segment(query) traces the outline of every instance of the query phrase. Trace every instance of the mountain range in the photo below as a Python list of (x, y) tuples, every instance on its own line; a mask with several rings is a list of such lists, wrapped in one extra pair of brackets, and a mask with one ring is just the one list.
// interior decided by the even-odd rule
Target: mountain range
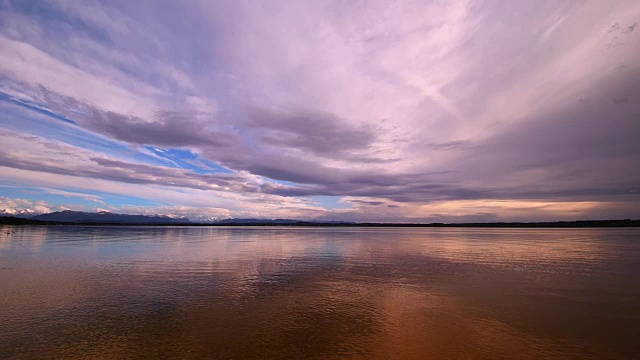
[[(65, 210), (55, 212), (35, 215), (31, 213), (23, 213), (13, 214), (0, 211), (0, 217), (8, 217), (24, 219), (34, 221), (61, 223), (88, 224), (112, 224), (161, 225), (214, 224), (226, 225), (245, 224), (249, 225), (258, 224), (272, 224), (276, 225), (297, 224), (303, 224), (308, 222), (299, 220), (285, 219), (257, 219), (253, 218), (245, 219), (239, 219), (233, 218), (220, 220), (206, 221), (192, 221), (185, 217), (174, 217), (163, 215), (136, 215), (113, 213), (107, 211), (93, 212), (85, 212), (79, 211)], [(326, 224), (342, 224), (347, 222), (334, 221), (330, 221)]]
[(45, 214), (41, 214), (29, 217), (28, 218), (33, 220), (59, 222), (66, 223), (105, 223), (128, 224), (181, 224), (192, 223), (188, 218), (178, 218), (161, 215), (155, 215), (151, 216), (143, 215), (135, 215), (112, 213), (107, 211), (95, 212), (82, 212), (78, 211), (64, 210)]
[(526, 222), (464, 223), (432, 223), (428, 224), (412, 223), (360, 223), (340, 221), (322, 221), (287, 219), (258, 219), (254, 218), (244, 219), (233, 218), (229, 219), (206, 221), (193, 221), (185, 217), (174, 217), (163, 215), (135, 215), (112, 213), (107, 211), (95, 212), (85, 212), (66, 210), (55, 212), (35, 215), (28, 213), (11, 214), (0, 210), (0, 224), (28, 224), (39, 225), (83, 224), (138, 225), (187, 225), (232, 226), (236, 225), (247, 226), (359, 226), (412, 227), (416, 226), (425, 227), (537, 227), (541, 228), (610, 227), (640, 227), (640, 220), (625, 219), (621, 220), (591, 220), (544, 222)]

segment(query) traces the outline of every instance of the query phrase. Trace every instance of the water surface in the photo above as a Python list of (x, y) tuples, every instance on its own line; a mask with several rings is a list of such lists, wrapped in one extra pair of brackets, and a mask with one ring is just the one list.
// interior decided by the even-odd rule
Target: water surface
[(627, 359), (640, 358), (640, 229), (471, 229), (423, 228), (143, 227), (51, 227), (5, 226), (0, 229), (0, 359), (66, 358), (70, 359), (105, 358), (308, 359), (498, 359)]

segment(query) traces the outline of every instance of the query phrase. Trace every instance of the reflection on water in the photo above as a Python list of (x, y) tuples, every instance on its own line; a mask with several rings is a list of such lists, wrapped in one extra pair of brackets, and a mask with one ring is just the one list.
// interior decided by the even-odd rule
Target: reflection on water
[(95, 227), (4, 227), (0, 233), (0, 358), (201, 358), (214, 359), (275, 358), (360, 358), (364, 359), (493, 358), (637, 358), (640, 316), (640, 229), (449, 229), (321, 228)]

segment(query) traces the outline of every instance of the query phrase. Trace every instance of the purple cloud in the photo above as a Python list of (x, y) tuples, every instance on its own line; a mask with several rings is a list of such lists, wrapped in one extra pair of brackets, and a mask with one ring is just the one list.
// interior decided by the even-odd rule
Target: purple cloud
[[(370, 1), (367, 5), (339, 2), (281, 2), (273, 5), (244, 2), (203, 2), (154, 4), (143, 2), (76, 3), (61, 0), (30, 3), (11, 1), (0, 4), (0, 90), (5, 108), (22, 106), (22, 114), (37, 113), (42, 128), (56, 129), (56, 137), (30, 125), (21, 127), (20, 117), (5, 116), (0, 121), (5, 146), (0, 153), (1, 183), (20, 180), (27, 186), (77, 190), (62, 185), (70, 179), (94, 179), (104, 192), (154, 186), (145, 198), (178, 207), (266, 217), (277, 211), (292, 217), (322, 217), (365, 220), (520, 219), (525, 208), (533, 219), (565, 219), (613, 214), (635, 218), (640, 212), (639, 122), (638, 58), (640, 39), (636, 30), (640, 5), (623, 1), (607, 2), (538, 1), (534, 2), (454, 1), (450, 2), (408, 1), (393, 5), (385, 1)], [(63, 135), (61, 118), (74, 130), (113, 145), (110, 151)], [(320, 195), (338, 197), (349, 209), (324, 209), (309, 198)], [(195, 158), (173, 163), (146, 148), (191, 153)], [(209, 174), (183, 164), (208, 164), (229, 168), (232, 174)], [(223, 200), (197, 200), (203, 191)]]

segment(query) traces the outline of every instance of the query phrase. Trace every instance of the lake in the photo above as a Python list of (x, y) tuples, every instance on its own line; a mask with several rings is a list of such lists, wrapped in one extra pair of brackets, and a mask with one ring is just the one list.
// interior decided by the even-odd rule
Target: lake
[(213, 359), (625, 359), (640, 358), (640, 228), (603, 229), (360, 228), (68, 226), (2, 226), (0, 236), (0, 359), (114, 359), (118, 358)]

